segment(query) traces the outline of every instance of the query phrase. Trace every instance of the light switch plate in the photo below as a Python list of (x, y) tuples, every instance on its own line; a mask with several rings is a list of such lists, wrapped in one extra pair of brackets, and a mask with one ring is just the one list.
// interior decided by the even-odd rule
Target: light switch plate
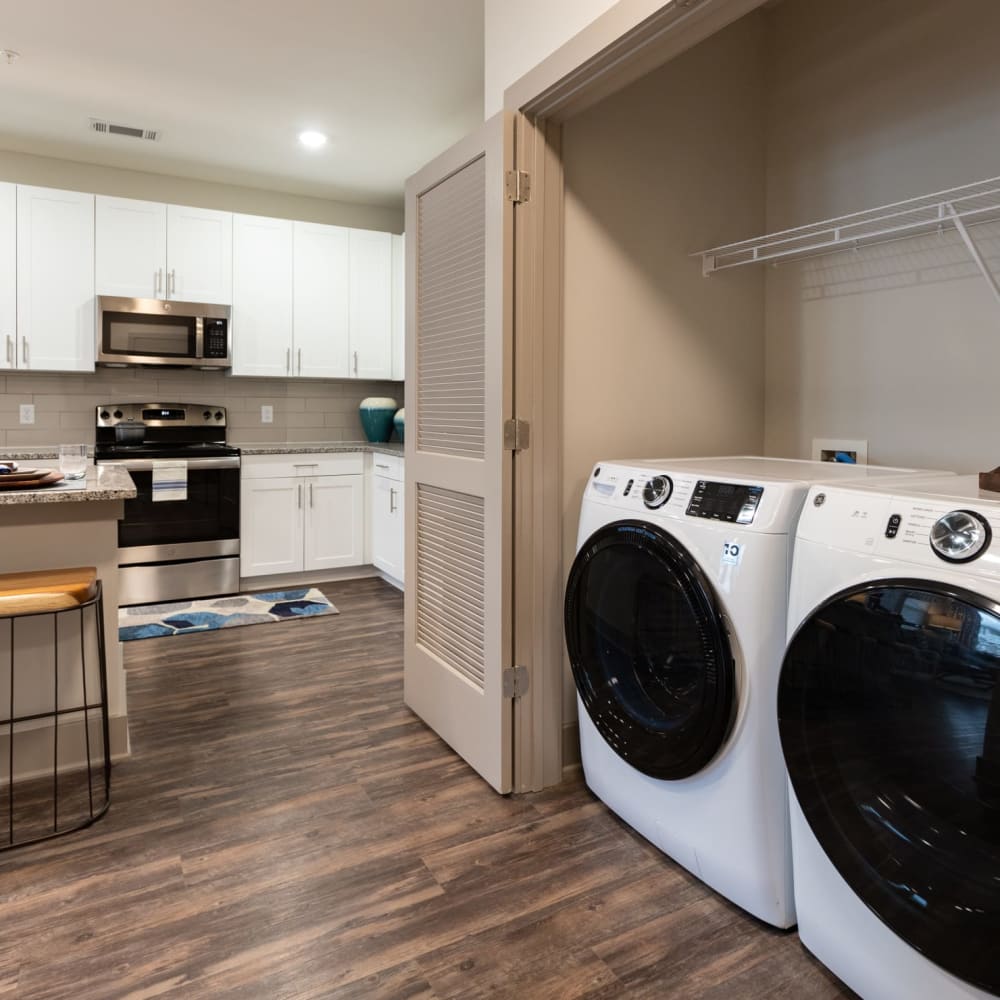
[(34, 404), (20, 404), (19, 409), (19, 416), (20, 424), (25, 425), (34, 424), (35, 420), (35, 408)]
[(266, 424), (273, 423), (273, 405), (261, 405), (261, 422)]

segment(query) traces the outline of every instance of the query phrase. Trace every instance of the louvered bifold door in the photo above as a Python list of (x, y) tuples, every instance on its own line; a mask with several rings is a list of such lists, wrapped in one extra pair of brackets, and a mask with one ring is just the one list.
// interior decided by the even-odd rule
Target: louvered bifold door
[(502, 693), (502, 669), (509, 664), (511, 644), (510, 599), (512, 498), (510, 453), (503, 449), (503, 422), (511, 413), (512, 205), (504, 198), (504, 173), (512, 161), (513, 127), (510, 115), (499, 115), (409, 179), (406, 192), (407, 271), (406, 448), (406, 566), (404, 691), (406, 703), (498, 791), (509, 792), (512, 778), (511, 703)]

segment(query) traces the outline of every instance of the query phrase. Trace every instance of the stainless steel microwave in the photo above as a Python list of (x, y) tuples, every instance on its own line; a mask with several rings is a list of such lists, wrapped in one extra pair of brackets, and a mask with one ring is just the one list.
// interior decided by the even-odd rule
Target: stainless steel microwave
[(231, 367), (231, 308), (225, 305), (160, 300), (99, 296), (96, 353), (97, 364), (108, 366), (156, 365), (213, 369)]

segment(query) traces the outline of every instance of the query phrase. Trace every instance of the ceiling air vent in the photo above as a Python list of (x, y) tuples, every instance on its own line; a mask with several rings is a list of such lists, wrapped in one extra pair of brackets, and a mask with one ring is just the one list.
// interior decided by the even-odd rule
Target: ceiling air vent
[(111, 123), (105, 120), (91, 118), (89, 122), (90, 129), (101, 135), (115, 135), (124, 137), (154, 141), (158, 139), (160, 134), (158, 130), (148, 129)]

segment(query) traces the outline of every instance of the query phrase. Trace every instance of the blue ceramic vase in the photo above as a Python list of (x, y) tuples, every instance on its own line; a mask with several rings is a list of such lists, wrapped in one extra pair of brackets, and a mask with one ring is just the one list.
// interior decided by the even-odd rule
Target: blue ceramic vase
[(388, 442), (393, 430), (393, 418), (397, 408), (397, 404), (395, 400), (389, 397), (368, 397), (361, 401), (359, 409), (362, 427), (368, 441), (374, 443)]
[(405, 417), (405, 408), (401, 408), (396, 411), (393, 421), (394, 426), (400, 442), (404, 443)]

